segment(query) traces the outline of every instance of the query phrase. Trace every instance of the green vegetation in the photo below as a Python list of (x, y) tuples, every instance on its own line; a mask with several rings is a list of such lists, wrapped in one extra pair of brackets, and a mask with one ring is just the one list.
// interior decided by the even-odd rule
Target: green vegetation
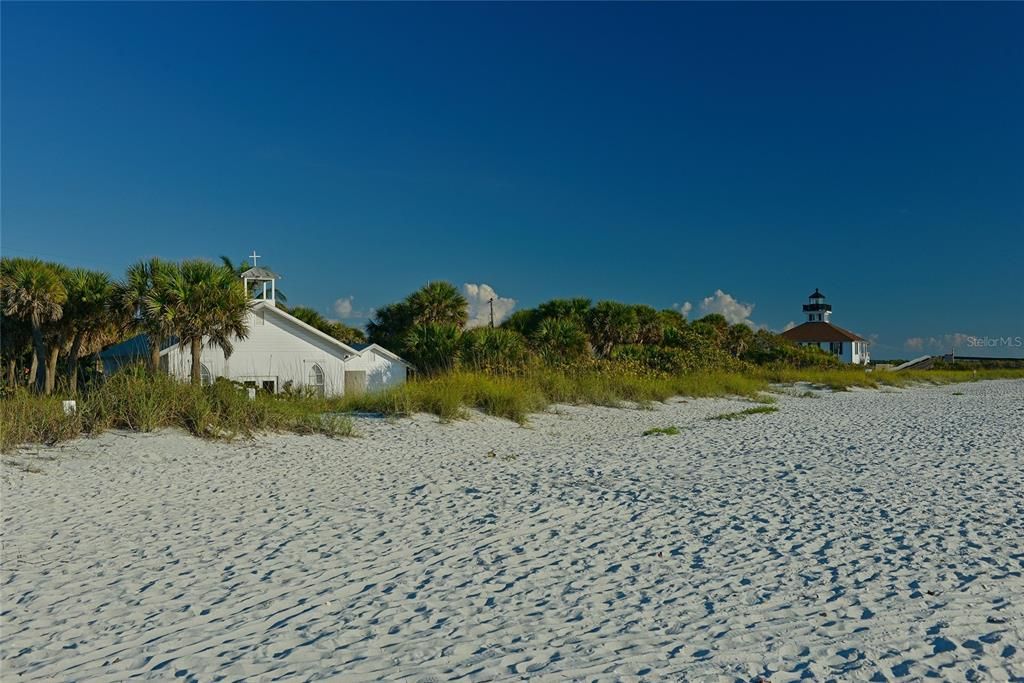
[[(945, 369), (892, 373), (840, 366), (834, 357), (817, 349), (798, 347), (778, 335), (729, 322), (716, 313), (692, 322), (676, 311), (585, 298), (557, 299), (515, 313), (498, 328), (467, 329), (468, 302), (450, 282), (432, 282), (400, 301), (380, 308), (367, 326), (367, 338), (408, 358), (418, 370), (407, 384), (384, 392), (341, 398), (324, 398), (292, 392), (253, 399), (227, 380), (201, 387), (198, 361), (203, 344), (212, 344), (230, 355), (234, 344), (248, 334), (244, 315), (251, 302), (237, 278), (244, 266), (197, 261), (175, 263), (153, 259), (132, 265), (120, 283), (103, 274), (30, 259), (3, 259), (0, 263), (0, 352), (3, 362), (0, 447), (8, 449), (22, 443), (47, 443), (113, 428), (140, 430), (179, 427), (197, 435), (218, 438), (267, 430), (344, 435), (353, 432), (347, 414), (365, 412), (395, 416), (424, 411), (447, 421), (465, 417), (470, 408), (525, 424), (528, 416), (557, 403), (619, 406), (626, 402), (645, 406), (677, 396), (703, 397), (738, 396), (763, 404), (773, 404), (772, 385), (802, 382), (838, 390), (1024, 376), (1024, 368)], [(150, 347), (149, 368), (129, 368), (103, 381), (94, 355), (103, 348), (138, 334), (147, 334)], [(173, 338), (192, 353), (191, 386), (178, 383), (159, 372), (159, 354), (165, 340)], [(306, 323), (344, 342), (359, 342), (363, 334), (301, 306), (290, 311)], [(65, 416), (54, 391), (79, 398), (79, 413)], [(772, 412), (773, 405), (739, 413)]]
[[(0, 261), (0, 320), (4, 391), (11, 392), (18, 387), (30, 387), (37, 393), (49, 395), (57, 391), (73, 396), (100, 380), (95, 355), (105, 347), (144, 333), (149, 341), (149, 370), (157, 372), (164, 341), (172, 337), (192, 354), (191, 382), (200, 383), (199, 355), (204, 345), (221, 348), (229, 357), (236, 342), (248, 336), (246, 314), (252, 302), (237, 276), (247, 268), (222, 257), (222, 265), (198, 259), (175, 263), (155, 258), (130, 265), (123, 280), (115, 283), (107, 274), (33, 259), (5, 258)], [(312, 309), (297, 306), (292, 312), (295, 317), (347, 344), (365, 341), (364, 332), (327, 319)]]
[(657, 427), (649, 429), (643, 432), (642, 436), (661, 435), (677, 435), (681, 432), (677, 427), (673, 426), (667, 427)]
[(255, 400), (249, 399), (245, 389), (222, 379), (209, 386), (197, 386), (180, 382), (161, 374), (153, 374), (140, 367), (131, 367), (122, 371), (78, 401), (77, 412), (65, 415), (60, 398), (34, 394), (23, 388), (17, 389), (0, 401), (0, 450), (7, 452), (22, 444), (33, 443), (51, 444), (77, 437), (82, 434), (97, 435), (109, 429), (121, 429), (146, 432), (171, 427), (183, 429), (194, 435), (209, 438), (228, 438), (266, 431), (284, 431), (302, 434), (321, 434), (340, 437), (354, 435), (352, 420), (347, 416), (331, 413), (328, 403), (299, 396), (258, 394)]
[(735, 420), (742, 419), (748, 416), (758, 414), (773, 413), (778, 411), (777, 406), (767, 405), (753, 407), (735, 412), (726, 413), (707, 418), (709, 420)]
[(222, 266), (200, 260), (186, 260), (176, 267), (162, 269), (155, 278), (155, 288), (165, 293), (170, 313), (169, 325), (178, 338), (181, 348), (189, 348), (191, 356), (191, 383), (198, 386), (201, 382), (201, 355), (204, 344), (222, 349), (225, 359), (231, 355), (235, 341), (245, 339), (249, 333), (247, 317), (251, 302), (247, 293), (238, 283), (235, 273)]
[[(367, 413), (397, 416), (420, 412), (433, 414), (446, 421), (464, 418), (471, 409), (524, 424), (530, 414), (542, 411), (554, 404), (594, 405), (617, 407), (625, 402), (642, 403), (663, 402), (674, 397), (741, 397), (766, 404), (749, 409), (754, 412), (775, 412), (774, 398), (763, 393), (779, 380), (777, 373), (755, 368), (744, 372), (711, 372), (674, 376), (654, 376), (634, 373), (611, 362), (599, 362), (582, 369), (557, 368), (541, 365), (519, 374), (495, 374), (483, 371), (459, 370), (416, 379), (391, 390), (354, 397), (316, 399), (324, 412)], [(867, 373), (863, 370), (838, 369), (829, 373), (808, 370), (803, 377), (799, 372), (789, 375), (788, 382), (808, 381), (842, 389), (851, 386), (877, 386), (970, 381), (976, 377), (968, 372), (932, 376), (926, 371), (905, 377), (897, 373)], [(1024, 378), (1023, 371), (994, 371), (981, 379)], [(873, 384), (863, 381), (865, 376), (877, 375)]]
[(0, 452), (8, 452), (23, 444), (52, 444), (78, 437), (83, 432), (81, 418), (77, 415), (65, 415), (60, 399), (43, 395), (34, 394), (25, 389), (19, 389), (0, 401)]
[(468, 305), (466, 300), (452, 284), (445, 282), (431, 282), (402, 300), (379, 309), (367, 326), (369, 340), (403, 355), (415, 364), (420, 371), (426, 374), (434, 374), (454, 368), (458, 353), (461, 332), (468, 319)]
[(2, 308), (4, 317), (15, 319), (30, 330), (30, 335), (19, 335), (26, 343), (30, 338), (33, 352), (33, 377), (29, 382), (35, 386), (37, 392), (50, 392), (54, 379), (49, 372), (48, 360), (52, 355), (47, 352), (54, 347), (52, 338), (54, 323), (60, 320), (63, 314), (63, 307), (67, 300), (67, 289), (58, 269), (35, 259), (20, 259), (5, 259), (0, 266), (0, 292), (3, 304)]
[(366, 341), (366, 336), (361, 330), (348, 326), (340, 322), (328, 320), (321, 314), (312, 308), (301, 306), (290, 308), (285, 307), (278, 304), (279, 307), (283, 308), (294, 317), (335, 339), (347, 344), (362, 343)]
[(842, 367), (830, 369), (798, 368), (775, 367), (754, 368), (752, 372), (772, 383), (791, 384), (799, 382), (806, 382), (816, 386), (841, 391), (854, 387), (876, 389), (883, 386), (901, 387), (919, 384), (949, 384), (990, 379), (1024, 379), (1024, 369), (938, 370), (926, 370), (891, 372), (882, 370), (871, 372), (859, 367)]
[(557, 299), (515, 313), (497, 329), (486, 333), (464, 329), (468, 318), (466, 301), (450, 283), (435, 282), (397, 302), (381, 308), (367, 327), (369, 340), (393, 350), (413, 362), (421, 374), (430, 376), (455, 370), (498, 372), (506, 374), (530, 374), (541, 366), (574, 372), (614, 363), (617, 369), (636, 374), (673, 376), (701, 372), (743, 371), (752, 367), (775, 365), (800, 368), (836, 368), (839, 361), (818, 349), (800, 347), (766, 330), (754, 331), (745, 324), (729, 324), (722, 315), (713, 314), (691, 323), (677, 311), (609, 301), (593, 302), (587, 298)]
[[(417, 379), (391, 390), (350, 397), (326, 398), (300, 394), (258, 395), (253, 401), (233, 383), (221, 379), (209, 387), (191, 386), (137, 367), (126, 368), (80, 398), (78, 414), (65, 417), (59, 399), (32, 393), (21, 387), (0, 400), (0, 447), (5, 451), (24, 443), (52, 443), (113, 428), (146, 431), (175, 426), (201, 437), (224, 438), (264, 431), (285, 431), (343, 436), (354, 433), (349, 414), (369, 413), (396, 417), (422, 411), (447, 421), (468, 417), (469, 408), (524, 424), (531, 413), (541, 412), (554, 403), (619, 406), (624, 402), (660, 402), (676, 396), (701, 397), (742, 397), (757, 401), (773, 382), (780, 381), (778, 373), (755, 369), (747, 373), (713, 372), (675, 376), (647, 376), (633, 374), (610, 362), (575, 371), (541, 366), (519, 376), (460, 370)], [(786, 374), (789, 382), (809, 381), (830, 387), (904, 385), (924, 382), (941, 384), (979, 379), (1024, 378), (1022, 370), (974, 372), (866, 373), (862, 370), (839, 369), (828, 373), (809, 371)], [(775, 412), (777, 407), (768, 403), (716, 418), (735, 419), (753, 414)]]

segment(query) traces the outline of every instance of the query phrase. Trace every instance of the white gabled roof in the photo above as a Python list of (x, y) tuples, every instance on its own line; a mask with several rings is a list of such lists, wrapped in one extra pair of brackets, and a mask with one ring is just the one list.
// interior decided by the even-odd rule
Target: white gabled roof
[(359, 351), (295, 317), (280, 308), (276, 306), (275, 302), (268, 300), (260, 300), (250, 309), (254, 312), (261, 309), (269, 310), (284, 318), (290, 322), (328, 342), (340, 348), (351, 356), (359, 355)]
[(367, 353), (377, 353), (392, 360), (402, 364), (411, 369), (413, 366), (396, 354), (381, 346), (375, 343), (367, 346), (356, 352), (361, 355)]
[(377, 344), (371, 344), (361, 349), (356, 349), (313, 327), (278, 307), (271, 301), (259, 301), (252, 309), (256, 310), (262, 308), (268, 309), (305, 329), (338, 346), (353, 356), (361, 356), (367, 353), (376, 353), (411, 368), (412, 365), (393, 352)]
[(267, 269), (260, 267), (252, 267), (242, 273), (240, 277), (243, 279), (262, 279), (275, 280), (280, 279), (280, 276)]

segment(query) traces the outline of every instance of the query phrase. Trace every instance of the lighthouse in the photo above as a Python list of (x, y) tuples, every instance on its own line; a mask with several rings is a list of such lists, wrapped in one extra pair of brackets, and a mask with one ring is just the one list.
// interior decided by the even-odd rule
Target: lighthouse
[(867, 349), (867, 341), (855, 334), (831, 323), (832, 305), (826, 302), (826, 296), (817, 287), (808, 298), (808, 303), (803, 304), (802, 311), (806, 318), (804, 323), (781, 333), (783, 337), (801, 346), (814, 346), (834, 355), (843, 363), (866, 365), (870, 359)]

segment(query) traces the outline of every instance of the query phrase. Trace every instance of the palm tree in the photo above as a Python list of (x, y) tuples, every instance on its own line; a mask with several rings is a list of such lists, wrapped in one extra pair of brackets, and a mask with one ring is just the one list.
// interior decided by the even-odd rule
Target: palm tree
[(537, 310), (541, 318), (569, 319), (582, 323), (590, 310), (592, 302), (587, 298), (577, 297), (569, 299), (556, 299), (550, 300), (539, 305)]
[(688, 345), (689, 331), (689, 326), (686, 316), (677, 310), (671, 309), (663, 309), (658, 312), (659, 320), (661, 323), (663, 332), (661, 345), (669, 347), (682, 347)]
[(636, 316), (638, 327), (635, 343), (647, 345), (661, 345), (664, 335), (664, 324), (661, 316), (658, 311), (651, 307), (646, 305), (633, 305)]
[(542, 321), (538, 326), (532, 340), (540, 356), (548, 363), (554, 363), (577, 360), (589, 354), (589, 346), (586, 332), (579, 322), (571, 319), (549, 318)]
[(591, 306), (591, 300), (586, 298), (574, 298), (570, 299), (554, 299), (543, 303), (534, 309), (527, 309), (516, 311), (502, 323), (502, 327), (515, 331), (528, 338), (533, 337), (542, 321), (550, 319), (574, 321), (582, 325)]
[(331, 331), (327, 333), (342, 342), (348, 344), (361, 344), (366, 342), (367, 338), (365, 332), (358, 328), (352, 327), (340, 322), (330, 321)]
[(602, 301), (588, 312), (586, 320), (591, 342), (599, 356), (607, 358), (613, 347), (618, 344), (629, 343), (636, 337), (639, 327), (635, 309), (627, 305), (612, 301)]
[(751, 327), (742, 323), (737, 323), (730, 326), (726, 334), (725, 342), (728, 350), (734, 357), (739, 358), (750, 348), (754, 340), (754, 333)]
[(717, 313), (714, 313), (703, 316), (694, 323), (695, 329), (703, 335), (712, 339), (717, 345), (721, 346), (724, 342), (728, 332), (729, 324), (724, 315)]
[(302, 306), (298, 306), (288, 311), (289, 314), (307, 324), (323, 332), (329, 334), (328, 330), (330, 323), (324, 316), (314, 309)]
[[(60, 355), (68, 350), (70, 333), (67, 311), (67, 300), (62, 306), (62, 313), (60, 317), (42, 325), (42, 331), (47, 353), (46, 357), (41, 364), (44, 371), (44, 392), (48, 395), (52, 393), (56, 384), (57, 365)], [(66, 294), (68, 287), (68, 280), (71, 271), (61, 263), (46, 263), (57, 275), (64, 287)]]
[(164, 339), (171, 334), (171, 303), (166, 289), (158, 285), (158, 281), (164, 282), (168, 279), (160, 274), (168, 275), (176, 269), (178, 265), (156, 258), (146, 261), (141, 261), (129, 267), (124, 281), (117, 284), (114, 294), (114, 306), (135, 330), (147, 336), (150, 359), (148, 368), (155, 373), (159, 368), (160, 355)]
[(20, 363), (27, 355), (32, 353), (32, 329), (30, 323), (22, 319), (5, 315), (0, 310), (0, 348), (5, 364), (5, 380), (7, 385), (12, 388), (18, 383), (17, 372)]
[(329, 320), (313, 308), (298, 306), (287, 311), (292, 316), (342, 342), (348, 344), (365, 342), (366, 338), (362, 331), (348, 326), (336, 321)]
[(115, 288), (109, 276), (105, 273), (78, 268), (70, 271), (65, 279), (68, 298), (63, 317), (67, 321), (71, 334), (71, 344), (68, 357), (68, 387), (73, 394), (77, 391), (77, 382), (79, 371), (79, 359), (83, 350), (89, 348), (103, 333), (108, 331), (112, 323), (112, 304)]
[(431, 374), (444, 370), (452, 370), (457, 359), (461, 328), (457, 324), (450, 323), (426, 323), (414, 325), (407, 334), (402, 348), (421, 372)]
[(177, 270), (157, 272), (155, 284), (167, 292), (173, 330), (178, 337), (180, 349), (190, 348), (191, 354), (191, 380), (194, 385), (201, 384), (201, 355), (204, 342), (220, 348), (227, 359), (232, 354), (234, 341), (248, 337), (248, 315), (252, 302), (238, 280), (237, 274), (229, 268), (201, 260), (189, 260), (181, 263)]
[(453, 325), (460, 330), (465, 327), (468, 320), (468, 302), (454, 286), (447, 282), (436, 281), (429, 283), (401, 301), (390, 304), (377, 310), (373, 318), (366, 326), (368, 340), (389, 348), (400, 349), (404, 347), (414, 326), (432, 325)]
[(468, 320), (468, 303), (464, 296), (452, 284), (442, 281), (435, 281), (429, 283), (409, 296), (406, 301), (412, 312), (413, 322), (417, 324), (437, 323), (442, 324), (454, 324), (460, 328), (464, 327)]
[(46, 392), (46, 376), (43, 367), (48, 356), (43, 332), (43, 325), (61, 319), (67, 292), (59, 274), (53, 266), (36, 259), (15, 258), (3, 261), (0, 267), (0, 283), (4, 314), (30, 321), (33, 345), (36, 359), (35, 385), (38, 392)]
[(404, 343), (404, 339), (413, 325), (413, 312), (406, 301), (399, 301), (385, 306), (375, 311), (374, 316), (367, 324), (367, 334), (369, 341), (391, 349), (400, 349)]
[(510, 315), (501, 323), (500, 328), (515, 332), (526, 337), (532, 335), (541, 320), (540, 314), (537, 309), (521, 309), (514, 312)]
[(528, 360), (528, 353), (523, 336), (512, 329), (483, 327), (468, 330), (462, 335), (459, 354), (460, 363), (471, 368), (493, 372), (511, 372), (522, 368)]

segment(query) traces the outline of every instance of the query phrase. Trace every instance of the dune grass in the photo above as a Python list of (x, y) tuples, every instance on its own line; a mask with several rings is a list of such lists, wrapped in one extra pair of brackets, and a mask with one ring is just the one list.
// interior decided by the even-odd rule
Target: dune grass
[(758, 368), (752, 373), (772, 383), (789, 384), (804, 382), (838, 391), (844, 391), (852, 387), (867, 388), (878, 388), (882, 386), (902, 387), (917, 384), (947, 384), (990, 379), (1024, 379), (1024, 370), (1018, 369), (940, 370), (926, 370), (891, 372), (885, 370), (868, 372), (861, 368), (850, 367), (831, 369)]
[(466, 417), (471, 409), (524, 424), (530, 414), (541, 412), (553, 404), (620, 406), (627, 402), (645, 405), (676, 397), (742, 397), (764, 405), (739, 412), (744, 415), (774, 411), (774, 397), (766, 395), (773, 385), (805, 382), (839, 391), (854, 387), (905, 386), (915, 384), (942, 384), (987, 379), (1024, 379), (1024, 369), (967, 370), (931, 370), (911, 372), (867, 372), (857, 367), (826, 370), (753, 368), (744, 372), (708, 372), (677, 376), (644, 376), (607, 366), (573, 371), (539, 367), (517, 375), (494, 375), (481, 372), (458, 371), (412, 381), (390, 390), (349, 397), (325, 398), (298, 395), (258, 396), (254, 401), (230, 382), (220, 381), (209, 387), (194, 387), (161, 375), (153, 376), (138, 368), (126, 369), (80, 399), (78, 413), (65, 416), (59, 397), (42, 397), (20, 389), (0, 400), (0, 450), (9, 451), (21, 444), (57, 442), (110, 429), (145, 431), (174, 426), (206, 438), (227, 438), (267, 431), (344, 436), (354, 435), (351, 413), (370, 413), (397, 416), (420, 412), (436, 415), (444, 422)]
[(0, 451), (8, 452), (23, 444), (52, 444), (86, 434), (98, 434), (109, 429), (121, 429), (145, 432), (171, 427), (184, 429), (197, 436), (212, 438), (229, 438), (264, 431), (284, 431), (303, 434), (323, 434), (331, 436), (350, 436), (355, 434), (350, 417), (328, 413), (326, 402), (294, 397), (274, 397), (262, 395), (251, 401), (245, 392), (229, 382), (219, 382), (207, 387), (195, 387), (163, 375), (153, 376), (140, 369), (129, 369), (115, 375), (97, 389), (78, 399), (76, 413), (65, 415), (60, 398), (40, 396), (21, 389), (0, 400)]
[[(860, 368), (825, 370), (812, 369), (804, 370), (755, 368), (747, 372), (709, 372), (678, 376), (643, 376), (606, 368), (574, 371), (540, 367), (518, 375), (496, 376), (481, 372), (457, 371), (433, 377), (417, 379), (395, 389), (356, 397), (329, 400), (330, 410), (338, 412), (367, 412), (388, 415), (405, 415), (416, 412), (434, 414), (444, 421), (460, 419), (471, 409), (524, 424), (530, 414), (542, 411), (552, 404), (592, 405), (618, 407), (626, 403), (647, 404), (665, 401), (673, 397), (741, 397), (769, 406), (778, 400), (768, 392), (773, 384), (804, 382), (838, 391), (856, 387), (904, 386), (923, 383), (936, 384), (998, 378), (1024, 378), (1023, 370), (959, 371), (921, 371), (909, 373), (868, 372)], [(812, 392), (803, 392), (807, 396), (817, 396)]]
[(646, 377), (611, 371), (590, 371), (570, 372), (543, 368), (520, 375), (496, 376), (480, 372), (459, 371), (412, 381), (400, 387), (382, 392), (330, 400), (331, 409), (338, 412), (368, 412), (389, 415), (402, 415), (418, 412), (433, 414), (446, 421), (464, 418), (467, 409), (476, 409), (487, 414), (525, 423), (529, 414), (543, 411), (553, 403), (618, 407), (627, 402), (641, 404), (664, 401), (675, 396), (707, 397), (720, 396), (741, 396), (754, 398), (769, 387), (766, 380), (730, 373), (718, 373), (673, 377)]
[(726, 413), (706, 418), (709, 420), (735, 420), (742, 419), (751, 415), (760, 414), (773, 413), (778, 411), (777, 407), (773, 405), (763, 405), (749, 408), (739, 411)]
[(677, 427), (673, 426), (667, 427), (657, 427), (646, 430), (642, 434), (643, 436), (662, 435), (677, 435), (681, 432)]
[(65, 415), (60, 398), (34, 395), (25, 390), (20, 390), (0, 400), (0, 452), (7, 452), (22, 444), (51, 444), (74, 438), (82, 433), (82, 422), (79, 414)]

